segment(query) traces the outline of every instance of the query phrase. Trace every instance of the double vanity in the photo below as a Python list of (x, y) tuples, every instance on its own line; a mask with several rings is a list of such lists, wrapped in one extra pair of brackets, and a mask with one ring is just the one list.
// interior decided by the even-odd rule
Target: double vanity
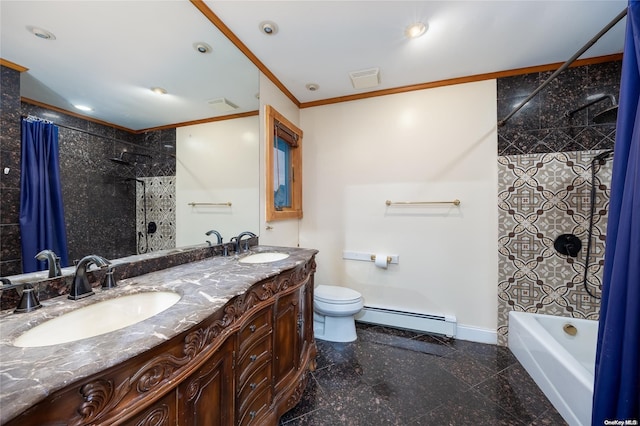
[(0, 421), (2, 425), (89, 425), (107, 424), (130, 425), (275, 425), (280, 417), (300, 400), (308, 378), (308, 371), (314, 369), (316, 349), (313, 334), (313, 280), (316, 250), (261, 246), (256, 246), (239, 256), (214, 256), (120, 280), (117, 288), (105, 291), (96, 290), (95, 295), (74, 302), (63, 296), (42, 301), (43, 308), (22, 315), (4, 311), (0, 317), (2, 362)]

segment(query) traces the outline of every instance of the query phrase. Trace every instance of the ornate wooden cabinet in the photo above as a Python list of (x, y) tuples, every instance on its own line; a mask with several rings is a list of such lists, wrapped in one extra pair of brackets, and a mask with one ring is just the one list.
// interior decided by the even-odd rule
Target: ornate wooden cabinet
[(205, 321), (125, 363), (79, 381), (53, 394), (8, 422), (7, 426), (25, 426), (66, 425), (189, 426), (276, 425), (280, 416), (294, 406), (300, 399), (308, 378), (308, 370), (315, 368), (316, 349), (313, 337), (313, 276), (316, 261), (312, 257), (307, 263), (255, 284), (244, 294), (233, 299)]
[[(176, 391), (178, 424), (195, 426), (218, 425), (222, 426), (233, 425), (233, 355), (234, 343), (231, 339), (224, 342), (220, 348), (197, 370), (189, 376), (186, 380), (179, 384)], [(139, 423), (136, 425), (150, 425), (154, 423), (148, 422), (146, 423)], [(173, 424), (168, 421), (167, 425)]]

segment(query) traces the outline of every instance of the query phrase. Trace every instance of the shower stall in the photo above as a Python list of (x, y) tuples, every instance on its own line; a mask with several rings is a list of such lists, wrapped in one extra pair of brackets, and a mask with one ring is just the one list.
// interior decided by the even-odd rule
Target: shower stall
[(120, 154), (109, 159), (115, 166), (114, 175), (121, 176), (120, 183), (125, 190), (130, 192), (124, 202), (124, 206), (128, 209), (132, 204), (135, 212), (133, 218), (135, 225), (135, 251), (129, 254), (141, 254), (175, 246), (175, 176), (153, 176), (149, 171), (155, 164), (153, 156), (142, 152), (122, 150)]
[[(157, 223), (157, 229), (153, 237), (164, 245), (175, 242), (175, 220), (170, 215), (175, 213), (175, 198), (167, 187), (175, 183), (175, 150), (167, 149), (170, 145), (175, 147), (175, 129), (153, 131), (138, 135), (95, 123), (84, 122), (78, 118), (59, 114), (55, 124), (59, 126), (60, 170), (68, 244), (69, 261), (78, 260), (89, 254), (98, 254), (108, 259), (123, 257), (138, 253), (138, 244), (143, 251), (146, 243), (144, 229), (149, 230), (148, 225), (152, 220)], [(24, 103), (22, 113), (37, 116), (44, 116), (51, 111), (43, 107)], [(147, 227), (144, 228), (144, 213), (143, 192), (147, 193)], [(153, 207), (161, 219), (151, 217), (149, 213)], [(148, 247), (153, 249), (153, 244), (150, 240)], [(144, 191), (141, 181), (145, 182)]]

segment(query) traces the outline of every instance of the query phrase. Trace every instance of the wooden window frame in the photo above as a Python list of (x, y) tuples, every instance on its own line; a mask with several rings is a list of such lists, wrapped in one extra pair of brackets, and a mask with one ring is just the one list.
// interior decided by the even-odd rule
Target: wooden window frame
[[(270, 105), (265, 105), (266, 119), (266, 177), (266, 222), (290, 219), (299, 219), (303, 217), (302, 206), (302, 144), (303, 132)], [(284, 127), (284, 131), (289, 134), (293, 135), (293, 139), (285, 140), (291, 147), (290, 153), (291, 165), (291, 186), (292, 190), (291, 197), (291, 207), (286, 207), (276, 210), (274, 196), (274, 184), (273, 180), (274, 172), (274, 156), (273, 149), (277, 127)]]

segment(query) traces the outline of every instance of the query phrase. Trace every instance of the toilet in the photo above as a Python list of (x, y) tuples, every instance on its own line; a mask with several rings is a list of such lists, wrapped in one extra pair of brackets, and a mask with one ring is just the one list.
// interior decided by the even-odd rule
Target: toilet
[(314, 290), (314, 333), (316, 339), (334, 342), (351, 342), (357, 339), (354, 316), (363, 309), (363, 299), (361, 294), (355, 290), (339, 286), (319, 285)]

